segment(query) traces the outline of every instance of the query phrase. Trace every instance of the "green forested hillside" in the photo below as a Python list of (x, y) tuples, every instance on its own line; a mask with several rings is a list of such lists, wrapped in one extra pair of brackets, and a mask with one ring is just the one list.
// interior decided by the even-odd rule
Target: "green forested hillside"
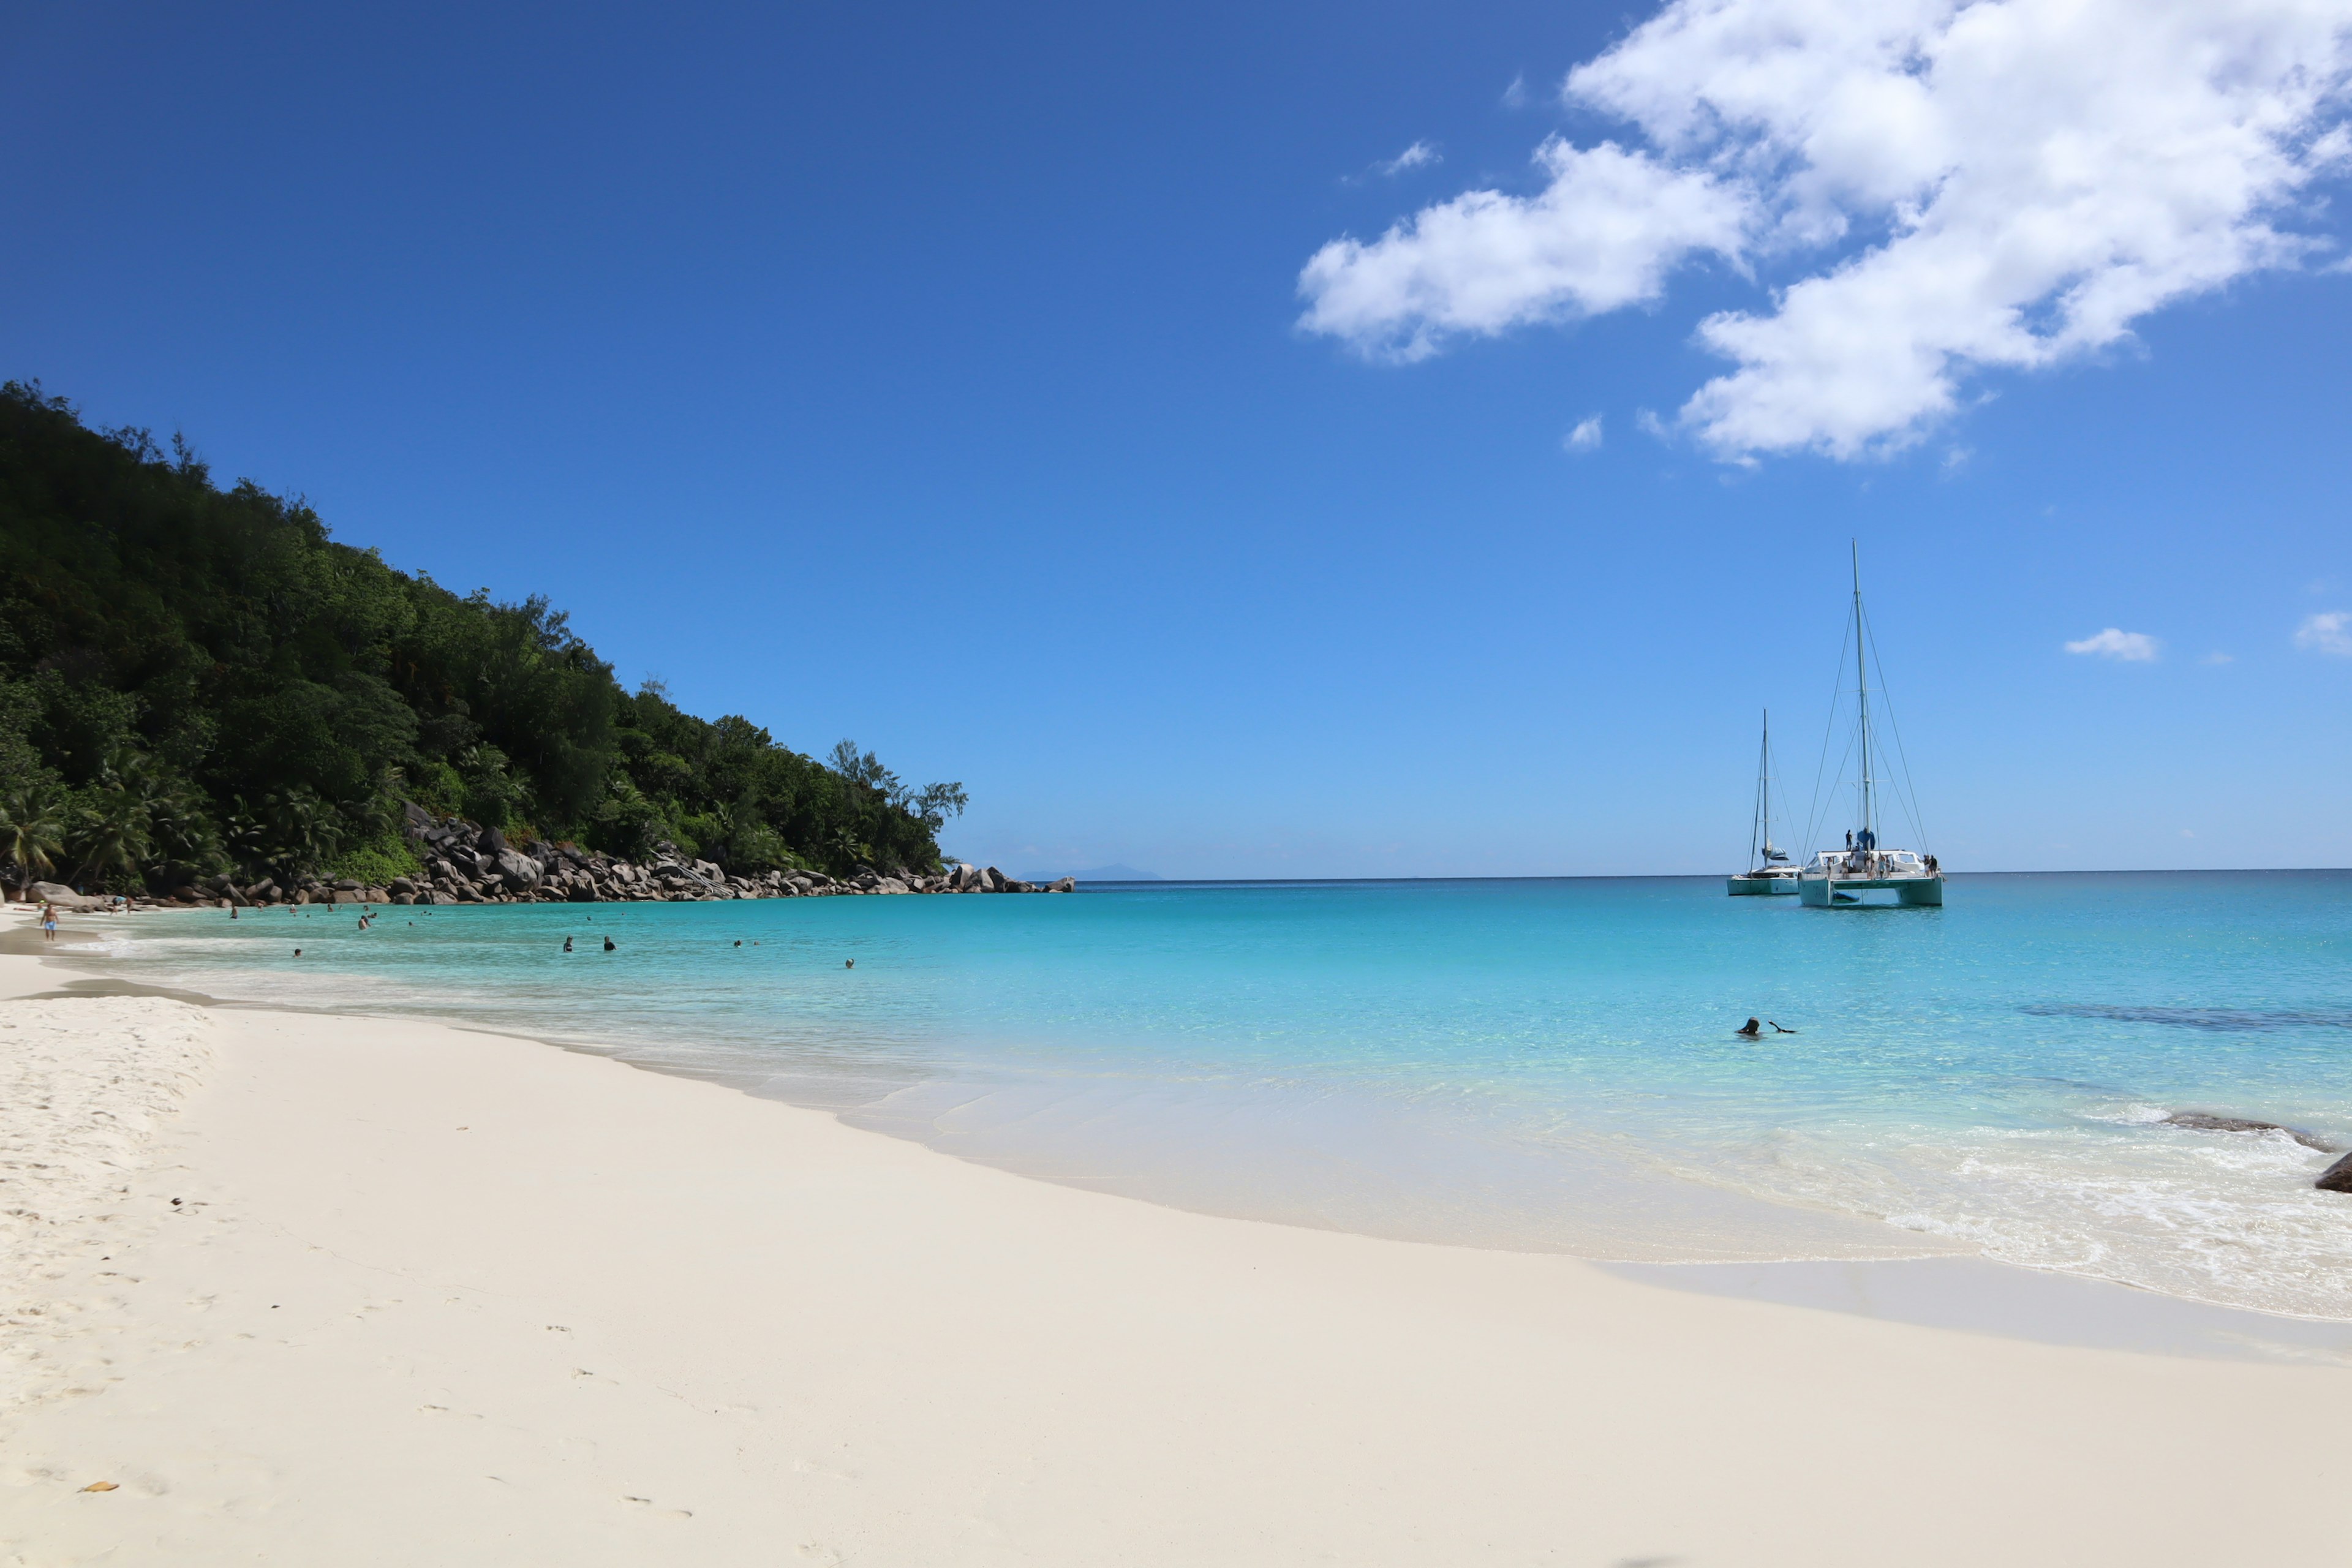
[(225, 491), (178, 439), (166, 453), (143, 430), (91, 430), (65, 401), (13, 382), (0, 388), (0, 858), (11, 880), (56, 876), (94, 888), (164, 889), (213, 872), (346, 875), (378, 882), (413, 864), (396, 825), (402, 798), (505, 830), (637, 858), (665, 838), (740, 874), (782, 867), (937, 869), (937, 830), (964, 802), (958, 784), (909, 791), (875, 759), (845, 741), (824, 763), (779, 745), (746, 719), (691, 717), (652, 685), (632, 695), (544, 599), (503, 605), (393, 569), (377, 553), (335, 543), (314, 511), (244, 482)]

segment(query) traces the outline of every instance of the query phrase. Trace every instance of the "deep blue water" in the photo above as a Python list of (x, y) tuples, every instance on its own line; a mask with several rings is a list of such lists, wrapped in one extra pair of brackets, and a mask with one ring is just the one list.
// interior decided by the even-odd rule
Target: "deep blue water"
[[(1943, 910), (1802, 910), (1793, 899), (1727, 899), (1719, 879), (1120, 886), (1065, 896), (800, 900), (739, 903), (390, 909), (372, 932), (329, 910), (168, 915), (119, 926), (113, 958), (151, 979), (296, 1005), (457, 1016), (838, 1109), (858, 1121), (1020, 1170), (1209, 1209), (1428, 1238), (1635, 1258), (1862, 1257), (1962, 1248), (2245, 1307), (2352, 1318), (2352, 1199), (2310, 1189), (2328, 1157), (2283, 1137), (2188, 1131), (2157, 1124), (2168, 1110), (2194, 1108), (2281, 1121), (2352, 1146), (2352, 872), (1958, 876)], [(1748, 1042), (1732, 1032), (1751, 1013), (1798, 1031)]]

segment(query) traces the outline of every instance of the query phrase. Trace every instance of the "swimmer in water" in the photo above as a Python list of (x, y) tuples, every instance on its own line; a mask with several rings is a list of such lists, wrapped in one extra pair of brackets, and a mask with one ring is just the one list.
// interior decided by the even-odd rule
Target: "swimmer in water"
[(573, 939), (568, 934), (564, 939), (562, 948), (562, 952), (569, 953), (574, 952)]
[(736, 939), (733, 943), (733, 946), (740, 949), (743, 944), (742, 939)]
[(608, 935), (604, 942), (604, 951), (609, 952), (616, 950), (616, 944)]
[(1758, 1019), (1752, 1016), (1736, 1032), (1742, 1036), (1750, 1038), (1758, 1037), (1761, 1032), (1761, 1026)]
[(845, 968), (854, 968), (855, 963), (854, 957), (845, 961)]
[(299, 957), (302, 953), (302, 950), (299, 947), (293, 950), (293, 956)]

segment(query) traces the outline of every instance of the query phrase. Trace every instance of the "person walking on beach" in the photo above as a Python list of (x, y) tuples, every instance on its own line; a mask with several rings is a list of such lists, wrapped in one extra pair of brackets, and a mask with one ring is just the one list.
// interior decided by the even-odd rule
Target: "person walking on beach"
[(54, 903), (45, 900), (42, 910), (40, 920), (45, 941), (54, 942), (56, 936), (57, 927), (56, 909)]

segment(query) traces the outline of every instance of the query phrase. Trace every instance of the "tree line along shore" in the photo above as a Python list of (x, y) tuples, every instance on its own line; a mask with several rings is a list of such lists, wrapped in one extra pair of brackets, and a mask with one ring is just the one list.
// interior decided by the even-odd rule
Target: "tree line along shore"
[[(462, 595), (333, 539), (301, 498), (271, 494), (248, 479), (224, 489), (184, 438), (89, 426), (66, 400), (14, 381), (0, 387), (0, 885), (28, 893), (37, 882), (149, 901), (195, 901), (266, 886), (279, 896), (411, 886), (412, 897), (539, 898), (549, 882), (620, 898), (734, 889), (952, 882), (937, 835), (966, 805), (960, 783), (908, 786), (871, 752), (844, 740), (822, 759), (784, 747), (743, 716), (702, 719), (681, 710), (655, 680), (630, 690), (543, 597), (502, 604), (482, 590)], [(492, 833), (540, 871), (488, 878), (449, 855), (428, 866), (409, 809)], [(782, 655), (779, 698), (821, 673), (822, 659)]]
[[(244, 885), (224, 872), (184, 885), (164, 898), (127, 898), (122, 908), (140, 909), (217, 905), (242, 908), (298, 904), (455, 905), (478, 903), (675, 901), (866, 895), (974, 893), (1066, 893), (1077, 890), (1074, 877), (1042, 884), (1008, 877), (995, 868), (961, 864), (932, 875), (900, 867), (887, 873), (861, 866), (843, 879), (817, 870), (772, 870), (743, 876), (665, 843), (643, 864), (542, 839), (517, 846), (499, 829), (458, 818), (436, 819), (412, 803), (404, 803), (403, 834), (415, 849), (421, 869), (373, 887), (353, 879), (300, 878), (282, 886), (272, 877)], [(74, 909), (111, 907), (112, 899), (87, 897), (61, 884), (37, 881), (26, 894)]]

